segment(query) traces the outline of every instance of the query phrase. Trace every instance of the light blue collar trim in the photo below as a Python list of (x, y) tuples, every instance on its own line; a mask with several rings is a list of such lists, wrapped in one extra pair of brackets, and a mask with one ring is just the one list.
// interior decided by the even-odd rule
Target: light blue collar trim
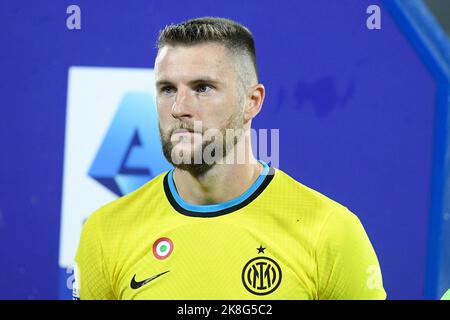
[(209, 205), (194, 205), (186, 202), (181, 198), (176, 189), (174, 183), (173, 177), (173, 173), (174, 169), (170, 170), (168, 176), (168, 183), (170, 191), (172, 195), (175, 200), (180, 206), (186, 210), (204, 213), (213, 212), (223, 210), (232, 207), (241, 203), (251, 196), (258, 188), (262, 183), (266, 177), (269, 171), (269, 167), (268, 164), (260, 160), (258, 160), (263, 166), (263, 170), (258, 179), (254, 182), (250, 188), (246, 190), (243, 194), (235, 198), (221, 203)]

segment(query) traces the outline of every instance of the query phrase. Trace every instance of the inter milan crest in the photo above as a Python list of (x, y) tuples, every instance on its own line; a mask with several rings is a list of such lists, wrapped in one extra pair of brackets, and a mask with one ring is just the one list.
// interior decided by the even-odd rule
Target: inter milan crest
[[(281, 282), (282, 278), (282, 272), (280, 267), (276, 261), (270, 258), (263, 256), (257, 256), (246, 263), (242, 272), (242, 281), (245, 288), (254, 295), (266, 295), (271, 293), (277, 289)], [(259, 254), (264, 253), (265, 247), (264, 249), (261, 244), (257, 249)]]

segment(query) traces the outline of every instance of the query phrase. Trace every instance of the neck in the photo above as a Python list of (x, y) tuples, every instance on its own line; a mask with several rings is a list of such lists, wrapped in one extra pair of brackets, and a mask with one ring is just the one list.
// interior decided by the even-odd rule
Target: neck
[(235, 147), (236, 149), (245, 148), (248, 160), (243, 164), (229, 163), (224, 159), (223, 164), (216, 164), (208, 171), (200, 176), (194, 175), (187, 171), (176, 168), (173, 173), (173, 177), (175, 185), (180, 196), (186, 202), (196, 205), (200, 205), (215, 204), (227, 201), (237, 197), (244, 193), (257, 179), (263, 170), (263, 166), (256, 160), (251, 151), (250, 138), (240, 139), (247, 142), (243, 147), (240, 140)]

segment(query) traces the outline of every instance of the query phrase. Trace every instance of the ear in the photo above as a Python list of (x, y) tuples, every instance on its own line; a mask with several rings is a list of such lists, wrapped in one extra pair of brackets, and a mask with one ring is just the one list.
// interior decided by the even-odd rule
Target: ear
[(247, 98), (246, 107), (244, 113), (244, 122), (246, 123), (254, 118), (261, 110), (265, 95), (265, 87), (261, 83), (256, 85), (252, 86), (248, 89), (247, 94)]

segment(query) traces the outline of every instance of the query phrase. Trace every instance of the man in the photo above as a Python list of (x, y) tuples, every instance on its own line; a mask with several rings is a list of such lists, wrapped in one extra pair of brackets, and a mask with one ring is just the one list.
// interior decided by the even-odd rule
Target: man
[(385, 299), (378, 259), (358, 218), (345, 207), (294, 180), (282, 171), (254, 158), (252, 151), (249, 131), (252, 119), (261, 111), (266, 89), (258, 81), (253, 36), (247, 28), (230, 20), (219, 18), (200, 18), (167, 27), (160, 32), (155, 71), (160, 132), (164, 155), (175, 168), (156, 177), (137, 190), (97, 210), (84, 225), (76, 258), (77, 267), (77, 282), (75, 296), (84, 299)]

